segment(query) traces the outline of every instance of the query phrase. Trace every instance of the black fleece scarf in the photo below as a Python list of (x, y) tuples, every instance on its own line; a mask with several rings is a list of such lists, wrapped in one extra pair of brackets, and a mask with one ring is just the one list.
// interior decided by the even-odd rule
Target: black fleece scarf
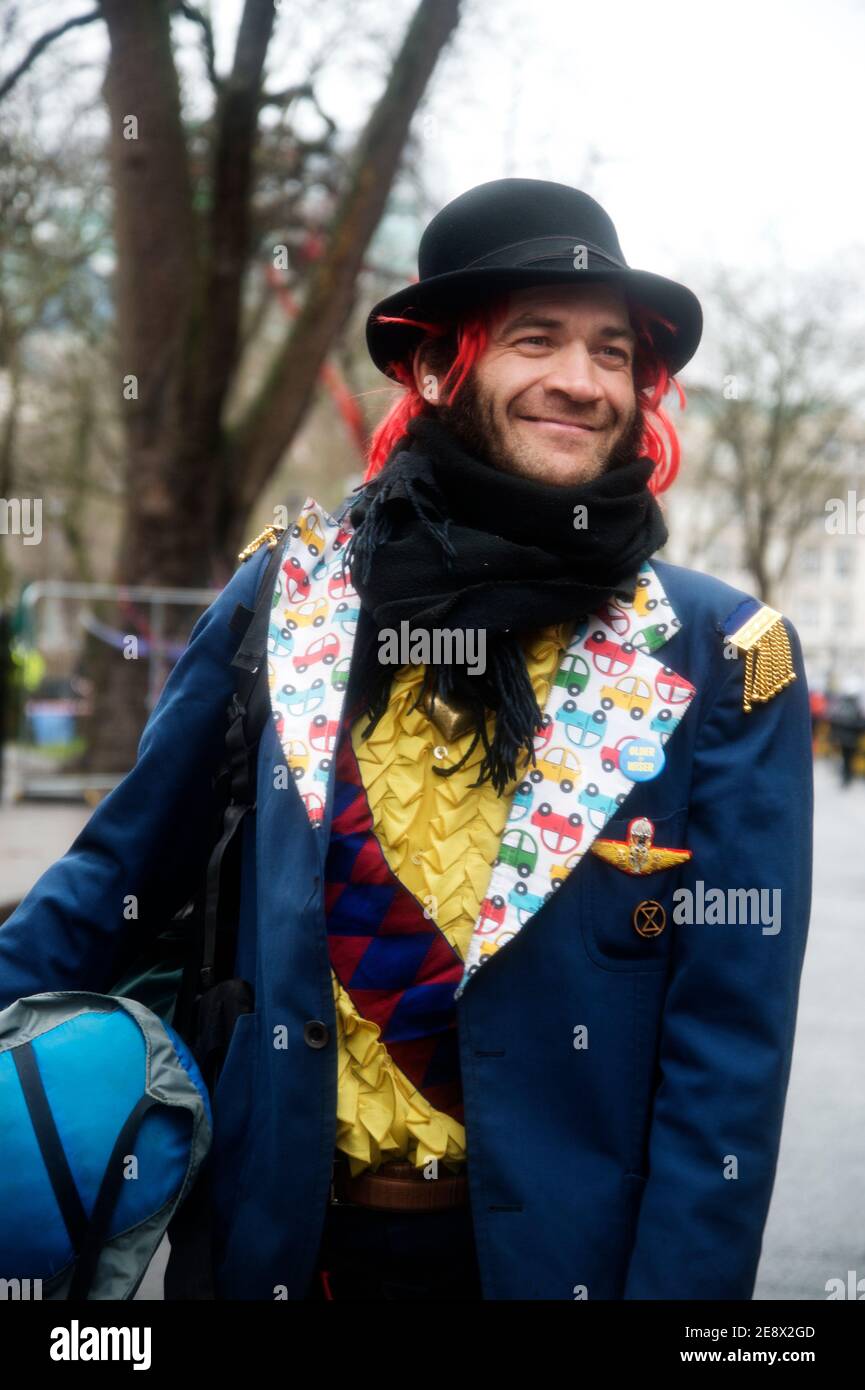
[[(429, 693), (472, 711), (474, 738), (462, 760), (438, 775), (453, 775), (482, 739), (485, 753), (475, 786), (489, 779), (500, 795), (514, 778), (521, 749), (533, 756), (533, 739), (542, 722), (520, 639), (543, 626), (581, 619), (616, 592), (632, 598), (640, 565), (668, 539), (664, 519), (647, 483), (653, 467), (650, 459), (633, 459), (588, 482), (572, 486), (558, 486), (502, 472), (467, 452), (448, 426), (436, 417), (421, 416), (408, 423), (408, 436), (392, 454), (379, 474), (362, 488), (349, 513), (354, 530), (343, 558), (362, 602), (348, 697), (372, 716), (362, 735), (369, 736), (387, 707), (391, 682), (399, 666), (380, 661), (382, 630), (399, 633), (402, 620), (409, 620), (411, 634), (444, 629), (484, 629), (487, 667), (480, 675), (464, 664), (428, 665), (416, 705)], [(585, 530), (575, 526), (577, 505), (587, 507)], [(487, 711), (496, 712), (492, 741), (486, 727)]]

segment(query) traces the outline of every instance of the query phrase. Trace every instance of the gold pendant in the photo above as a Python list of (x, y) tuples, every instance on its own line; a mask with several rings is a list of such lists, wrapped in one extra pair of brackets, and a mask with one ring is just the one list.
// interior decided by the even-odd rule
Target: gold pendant
[(471, 710), (448, 703), (439, 695), (427, 691), (419, 706), (423, 712), (449, 742), (459, 738), (471, 729), (473, 716)]

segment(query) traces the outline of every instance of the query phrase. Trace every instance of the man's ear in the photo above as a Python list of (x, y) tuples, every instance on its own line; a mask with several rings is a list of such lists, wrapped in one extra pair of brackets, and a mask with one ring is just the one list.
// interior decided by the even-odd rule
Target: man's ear
[(426, 357), (427, 345), (423, 343), (415, 350), (412, 361), (412, 368), (415, 384), (419, 393), (425, 401), (434, 406), (439, 404), (439, 379)]

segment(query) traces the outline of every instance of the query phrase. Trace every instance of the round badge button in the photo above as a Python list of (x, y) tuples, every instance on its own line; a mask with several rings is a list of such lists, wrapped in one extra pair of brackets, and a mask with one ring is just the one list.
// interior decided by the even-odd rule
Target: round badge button
[(630, 738), (621, 745), (619, 756), (619, 767), (623, 774), (635, 783), (650, 780), (659, 775), (665, 765), (665, 754), (661, 745), (650, 739)]
[(666, 912), (662, 905), (655, 900), (643, 900), (635, 908), (632, 919), (635, 930), (642, 938), (652, 938), (657, 936), (664, 930), (666, 923)]

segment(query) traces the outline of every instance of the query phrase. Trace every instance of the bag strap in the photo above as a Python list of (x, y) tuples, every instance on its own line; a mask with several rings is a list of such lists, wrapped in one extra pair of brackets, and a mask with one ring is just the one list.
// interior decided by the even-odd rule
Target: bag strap
[[(255, 788), (257, 749), (266, 721), (268, 704), (260, 696), (267, 693), (267, 640), (272, 604), (272, 595), (286, 537), (284, 535), (273, 549), (261, 581), (254, 611), (238, 603), (231, 621), (234, 630), (245, 624), (245, 635), (230, 665), (239, 671), (236, 689), (227, 708), (229, 723), (225, 738), (226, 754), (224, 768), (228, 776), (228, 803), (225, 808), (221, 835), (212, 852), (206, 871), (203, 946), (198, 979), (199, 989), (205, 991), (217, 984), (221, 973), (217, 960), (221, 921), (227, 916), (232, 921), (234, 913), (224, 914), (225, 874), (228, 852), (247, 813), (255, 808)], [(223, 939), (223, 960), (227, 960), (227, 951), (235, 942)]]
[(67, 1298), (73, 1300), (88, 1298), (100, 1255), (107, 1239), (110, 1222), (123, 1180), (123, 1160), (132, 1150), (143, 1120), (149, 1111), (163, 1103), (154, 1096), (144, 1094), (135, 1104), (121, 1127), (105, 1169), (82, 1246), (79, 1251), (74, 1274)]
[(11, 1049), (13, 1061), (34, 1132), (73, 1251), (77, 1254), (83, 1242), (88, 1223), (88, 1219), (70, 1168), (45, 1091), (32, 1043), (26, 1042)]
[[(246, 813), (254, 807), (255, 767), (257, 748), (271, 707), (267, 682), (267, 636), (276, 577), (287, 535), (276, 544), (262, 578), (254, 610), (238, 603), (231, 620), (232, 629), (244, 636), (231, 664), (240, 672), (237, 687), (228, 708), (229, 725), (226, 735), (226, 758), (216, 780), (228, 778), (227, 803), (224, 810), (222, 833), (209, 860), (204, 887), (204, 925), (194, 979), (184, 978), (178, 1009), (183, 1011), (182, 1020), (175, 1015), (174, 1025), (192, 1048), (209, 1088), (213, 1091), (231, 1020), (214, 1030), (212, 1016), (221, 1014), (218, 945), (223, 936), (223, 962), (234, 951), (236, 931), (232, 913), (227, 928), (222, 924), (230, 870), (233, 890), (239, 895), (241, 837), (237, 838), (235, 854), (227, 854)], [(209, 1154), (190, 1192), (171, 1219), (168, 1230), (171, 1249), (164, 1277), (165, 1300), (211, 1300), (216, 1298)], [(244, 982), (236, 982), (237, 986), (245, 985), (249, 995), (232, 1000), (231, 1014), (252, 1007), (252, 989)], [(208, 990), (215, 1007), (210, 1010), (194, 1009)]]
[(146, 1093), (137, 1101), (120, 1130), (107, 1163), (92, 1211), (88, 1218), (66, 1156), (44, 1087), (32, 1043), (26, 1042), (12, 1049), (12, 1057), (38, 1145), (75, 1256), (75, 1268), (67, 1298), (71, 1300), (84, 1300), (88, 1297), (120, 1189), (123, 1159), (131, 1150), (145, 1115), (161, 1102)]

